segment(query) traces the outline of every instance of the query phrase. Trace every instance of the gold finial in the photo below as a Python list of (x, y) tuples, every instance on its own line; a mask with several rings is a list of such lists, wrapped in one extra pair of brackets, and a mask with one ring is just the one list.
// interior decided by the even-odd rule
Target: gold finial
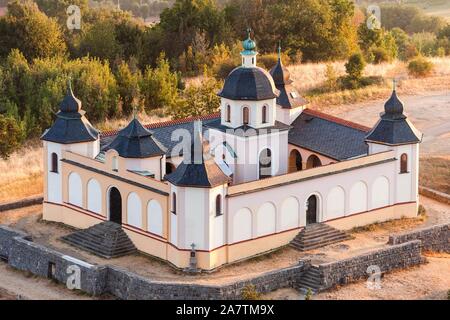
[(393, 91), (396, 91), (397, 83), (397, 81), (394, 77), (393, 82)]

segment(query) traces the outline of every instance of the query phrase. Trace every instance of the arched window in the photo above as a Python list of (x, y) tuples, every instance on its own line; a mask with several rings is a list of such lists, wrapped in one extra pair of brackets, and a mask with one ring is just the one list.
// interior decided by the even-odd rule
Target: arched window
[(243, 123), (244, 125), (248, 125), (249, 123), (249, 111), (248, 107), (244, 107), (243, 110)]
[(288, 171), (289, 173), (294, 172), (301, 170), (302, 170), (302, 159), (301, 155), (299, 151), (295, 149), (293, 149), (290, 154), (289, 159), (289, 167)]
[(406, 153), (405, 153), (401, 155), (400, 162), (400, 173), (407, 173), (408, 171), (408, 157)]
[(56, 153), (52, 153), (51, 156), (51, 172), (58, 173), (58, 157)]
[(177, 203), (176, 194), (174, 191), (172, 194), (172, 213), (175, 214), (177, 213)]
[(262, 108), (262, 123), (267, 123), (267, 107), (264, 105)]
[(218, 216), (222, 215), (222, 199), (221, 195), (217, 195), (216, 198), (215, 209), (216, 207), (216, 216)]
[(113, 156), (112, 159), (112, 170), (114, 171), (118, 171), (118, 158), (117, 156)]
[(226, 108), (226, 122), (231, 122), (231, 109), (230, 105), (227, 105)]
[(314, 168), (321, 166), (322, 164), (319, 158), (315, 155), (310, 155), (307, 161), (306, 167), (307, 169)]

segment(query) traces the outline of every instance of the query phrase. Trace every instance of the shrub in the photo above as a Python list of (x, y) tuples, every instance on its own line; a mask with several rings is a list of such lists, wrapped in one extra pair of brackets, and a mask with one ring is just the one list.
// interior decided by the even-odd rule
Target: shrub
[(408, 67), (408, 72), (411, 76), (418, 77), (425, 77), (429, 75), (430, 75), (433, 70), (433, 64), (429, 61), (423, 57), (419, 57), (409, 62)]
[(371, 50), (371, 52), (373, 56), (373, 60), (372, 60), (374, 64), (379, 64), (385, 62), (389, 62), (391, 59), (387, 50), (383, 48), (375, 48)]
[(365, 67), (365, 62), (363, 57), (361, 53), (358, 53), (351, 55), (348, 61), (345, 65), (346, 71), (350, 79), (357, 80), (357, 81), (361, 79), (363, 71)]
[(24, 135), (21, 127), (13, 117), (5, 116), (0, 114), (0, 157), (4, 159), (8, 159), (9, 155), (19, 147), (23, 140)]
[(237, 67), (236, 63), (231, 59), (228, 60), (214, 67), (214, 73), (216, 78), (219, 79), (225, 79), (233, 69)]
[(258, 292), (253, 284), (249, 284), (244, 287), (241, 294), (242, 294), (242, 299), (245, 300), (260, 300), (261, 298), (261, 293)]
[(311, 300), (312, 298), (312, 292), (311, 288), (308, 288), (306, 293), (305, 296), (305, 300)]
[(418, 215), (423, 216), (426, 214), (426, 210), (424, 206), (420, 204), (418, 207)]
[(447, 300), (450, 300), (450, 288), (447, 292)]
[(326, 78), (325, 83), (326, 89), (330, 91), (336, 91), (338, 88), (338, 74), (336, 69), (331, 64), (327, 64), (326, 66), (325, 75)]
[[(278, 58), (278, 54), (274, 53), (272, 54), (267, 54), (259, 56), (257, 60), (258, 65), (266, 69), (267, 70), (269, 70), (277, 64)], [(286, 55), (282, 54), (282, 59), (284, 64), (287, 65), (290, 63), (290, 59), (288, 55)]]

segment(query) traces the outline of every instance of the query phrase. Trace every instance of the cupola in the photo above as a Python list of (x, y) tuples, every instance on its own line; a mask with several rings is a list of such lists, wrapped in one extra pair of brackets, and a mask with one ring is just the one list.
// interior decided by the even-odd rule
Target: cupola
[(56, 119), (52, 127), (45, 131), (41, 138), (43, 140), (57, 143), (66, 144), (85, 142), (96, 141), (99, 137), (99, 133), (84, 116), (86, 112), (81, 109), (82, 105), (81, 101), (76, 98), (72, 90), (70, 79), (68, 83), (67, 93), (60, 104), (58, 113), (56, 115)]
[(380, 114), (380, 119), (366, 137), (366, 142), (378, 143), (388, 145), (397, 145), (417, 143), (421, 142), (422, 138), (422, 133), (419, 132), (407, 118), (407, 116), (403, 113), (404, 109), (404, 103), (398, 98), (395, 86), (395, 80), (394, 82), (394, 88), (390, 98), (387, 101), (384, 106), (384, 112)]

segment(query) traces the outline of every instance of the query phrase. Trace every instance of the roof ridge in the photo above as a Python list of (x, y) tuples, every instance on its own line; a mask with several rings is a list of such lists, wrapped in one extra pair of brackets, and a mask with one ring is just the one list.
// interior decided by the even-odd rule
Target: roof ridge
[(302, 111), (305, 113), (314, 116), (342, 125), (361, 131), (365, 132), (369, 132), (372, 128), (365, 126), (361, 124), (337, 117), (315, 110), (308, 108), (307, 108)]
[[(143, 125), (144, 128), (149, 129), (159, 128), (174, 125), (182, 124), (191, 122), (199, 120), (206, 120), (213, 119), (219, 116), (220, 116), (220, 112), (216, 112), (211, 114), (199, 116), (194, 116), (178, 119), (152, 123)], [(104, 137), (115, 135), (121, 130), (117, 129), (112, 129), (114, 130), (109, 130), (102, 132), (101, 131), (101, 136)]]

